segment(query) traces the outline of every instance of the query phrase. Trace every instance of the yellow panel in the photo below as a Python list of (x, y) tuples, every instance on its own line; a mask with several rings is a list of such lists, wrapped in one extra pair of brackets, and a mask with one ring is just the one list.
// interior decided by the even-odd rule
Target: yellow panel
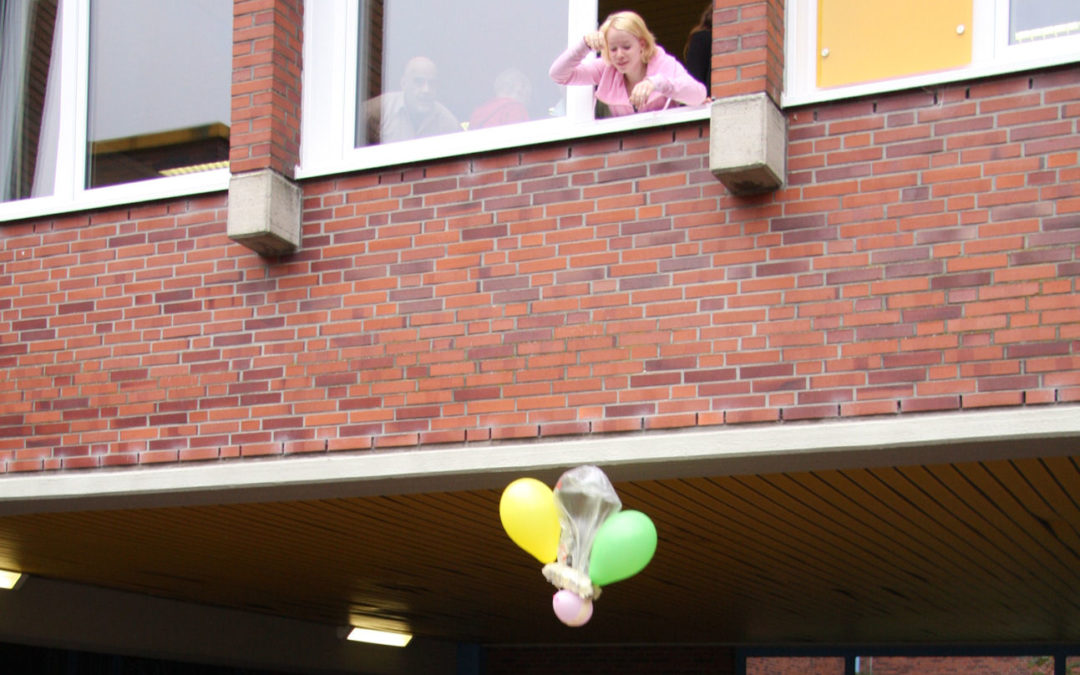
[(971, 34), (972, 0), (818, 0), (818, 28), (817, 87), (830, 87), (882, 80), (955, 68), (971, 62)]

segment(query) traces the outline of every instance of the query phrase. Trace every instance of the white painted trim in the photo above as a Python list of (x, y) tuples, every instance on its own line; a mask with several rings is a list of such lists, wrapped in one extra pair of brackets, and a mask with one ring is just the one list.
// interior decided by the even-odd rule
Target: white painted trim
[[(53, 182), (53, 196), (25, 201), (66, 201), (83, 184), (85, 171), (84, 153), (87, 101), (86, 74), (88, 70), (89, 48), (89, 4), (82, 0), (65, 0), (59, 4), (57, 21), (60, 32), (60, 56), (59, 111), (57, 129), (57, 155), (55, 159)], [(4, 209), (0, 214), (18, 210), (19, 202), (0, 205)]]
[[(64, 192), (56, 194), (60, 199), (69, 198), (77, 202), (87, 187), (87, 158), (90, 100), (91, 9), (89, 0), (76, 0), (74, 12), (77, 29), (65, 46), (67, 51), (75, 53), (75, 68), (64, 85), (74, 92), (74, 108), (63, 113), (66, 117), (61, 120), (61, 146), (69, 145), (68, 149), (60, 154), (59, 162), (71, 162), (70, 167), (64, 167), (69, 183), (65, 185)], [(60, 56), (66, 61), (69, 55), (65, 53)], [(69, 39), (65, 33), (64, 40)]]
[[(566, 45), (573, 45), (587, 33), (597, 29), (601, 19), (597, 16), (598, 10), (598, 0), (574, 0), (569, 3), (567, 39)], [(566, 101), (566, 119), (572, 123), (589, 125), (593, 122), (595, 101), (593, 87), (589, 86), (569, 86), (563, 88)]]
[(346, 58), (348, 38), (351, 32), (346, 29), (350, 21), (357, 21), (356, 11), (347, 11), (356, 5), (345, 0), (325, 0), (307, 4), (304, 9), (303, 74), (302, 99), (302, 132), (300, 142), (300, 166), (339, 163), (347, 136), (344, 114), (350, 97), (345, 90), (351, 91), (351, 97), (355, 100), (355, 83), (350, 84), (350, 79), (355, 79), (356, 69)]
[(515, 148), (523, 149), (531, 145), (602, 135), (710, 119), (710, 108), (707, 103), (700, 106), (685, 107), (593, 121), (589, 120), (576, 122), (566, 118), (538, 121), (419, 139), (357, 149), (343, 154), (339, 160), (330, 160), (328, 155), (321, 155), (318, 163), (296, 167), (295, 175), (299, 180), (367, 169)]
[(939, 463), (1076, 453), (1080, 445), (1080, 406), (1064, 405), (867, 418), (852, 420), (719, 427), (703, 430), (607, 435), (591, 438), (559, 438), (526, 443), (489, 443), (435, 448), (331, 454), (131, 468), (8, 475), (0, 479), (0, 515), (46, 511), (334, 497), (471, 489), (500, 489), (513, 477), (529, 475), (552, 479), (567, 468), (583, 464), (602, 465), (613, 480), (652, 479), (692, 476)]
[(13, 201), (0, 204), (0, 222), (42, 217), (93, 209), (136, 204), (143, 202), (184, 197), (214, 192), (225, 192), (228, 188), (230, 175), (227, 168), (123, 184), (81, 191), (76, 198), (46, 197)]

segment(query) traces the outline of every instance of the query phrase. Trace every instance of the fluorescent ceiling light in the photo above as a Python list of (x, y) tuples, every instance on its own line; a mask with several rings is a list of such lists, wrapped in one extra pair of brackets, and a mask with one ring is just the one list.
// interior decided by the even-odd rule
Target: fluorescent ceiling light
[(0, 589), (14, 589), (19, 584), (23, 577), (22, 573), (14, 571), (0, 570)]
[(398, 647), (403, 647), (407, 645), (412, 638), (412, 634), (382, 631), (359, 628), (353, 628), (346, 638), (349, 640)]

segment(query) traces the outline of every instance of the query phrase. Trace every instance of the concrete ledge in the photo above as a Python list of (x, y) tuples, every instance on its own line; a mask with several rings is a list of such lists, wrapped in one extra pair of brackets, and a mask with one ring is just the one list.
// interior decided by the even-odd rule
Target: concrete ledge
[(586, 463), (601, 465), (613, 481), (913, 465), (1075, 454), (1080, 444), (1080, 405), (1062, 405), (958, 412), (897, 415), (846, 420), (717, 427), (679, 431), (612, 434), (582, 438), (561, 438), (525, 443), (488, 443), (449, 447), (239, 460), (145, 467), (22, 474), (0, 477), (0, 515), (98, 508), (124, 508), (299, 499), (477, 489), (502, 489), (511, 478), (528, 475), (553, 482), (567, 468)]
[(300, 247), (301, 221), (301, 192), (299, 186), (272, 170), (266, 169), (256, 172), (233, 175), (230, 180), (227, 234), (229, 238), (265, 256), (277, 256), (294, 252)]
[(783, 185), (786, 172), (786, 120), (783, 114), (765, 93), (716, 100), (712, 103), (710, 137), (710, 170), (732, 193), (741, 195), (762, 193), (777, 189)]

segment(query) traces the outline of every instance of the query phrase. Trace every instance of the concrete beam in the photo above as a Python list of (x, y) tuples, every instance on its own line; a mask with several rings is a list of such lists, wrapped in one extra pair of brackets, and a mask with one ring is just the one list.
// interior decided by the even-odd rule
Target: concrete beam
[(599, 464), (613, 481), (915, 465), (1074, 454), (1080, 445), (1080, 405), (1059, 405), (960, 412), (859, 418), (851, 420), (711, 427), (703, 429), (556, 439), (529, 443), (483, 443), (379, 452), (338, 452), (311, 456), (203, 462), (162, 466), (9, 475), (0, 479), (0, 515), (105, 508), (128, 508), (397, 494), (476, 489), (502, 489), (511, 479), (525, 475), (554, 481), (565, 469), (582, 464)]

